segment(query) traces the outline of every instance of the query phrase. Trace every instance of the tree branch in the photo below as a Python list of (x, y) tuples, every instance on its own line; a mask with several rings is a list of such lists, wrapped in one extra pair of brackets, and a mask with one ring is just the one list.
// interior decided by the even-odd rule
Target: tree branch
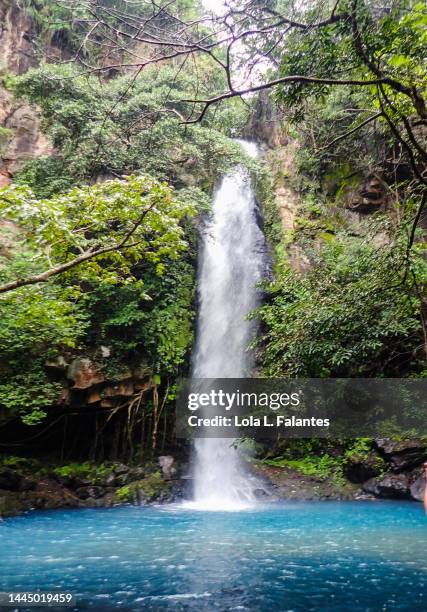
[(354, 79), (331, 79), (319, 77), (314, 77), (299, 75), (292, 75), (283, 77), (254, 86), (239, 90), (229, 91), (209, 99), (202, 100), (186, 99), (177, 100), (180, 102), (185, 102), (204, 105), (204, 107), (199, 115), (196, 119), (186, 121), (185, 123), (197, 123), (201, 121), (205, 115), (209, 107), (223, 100), (252, 93), (266, 89), (270, 89), (279, 85), (291, 83), (301, 83), (327, 85), (350, 85), (359, 86), (378, 85), (381, 83), (387, 83), (387, 79), (362, 80)]
[(377, 118), (383, 115), (382, 111), (380, 111), (366, 119), (355, 127), (343, 134), (339, 136), (330, 142), (326, 145), (320, 148), (316, 149), (317, 152), (321, 151), (330, 147), (340, 141), (346, 138)]
[(306, 31), (311, 29), (315, 29), (324, 27), (343, 20), (348, 19), (349, 14), (345, 13), (336, 14), (336, 11), (340, 0), (338, 0), (335, 5), (331, 14), (329, 18), (312, 24), (303, 23), (286, 18), (282, 16), (279, 12), (269, 8), (265, 8), (265, 12), (274, 16), (280, 19), (280, 25), (286, 24), (294, 28)]

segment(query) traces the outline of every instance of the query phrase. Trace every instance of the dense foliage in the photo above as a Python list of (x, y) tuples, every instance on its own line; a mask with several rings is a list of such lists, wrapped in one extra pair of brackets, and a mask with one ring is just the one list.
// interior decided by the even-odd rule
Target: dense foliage
[[(30, 71), (10, 85), (18, 96), (23, 96), (41, 107), (44, 127), (57, 150), (53, 157), (35, 159), (27, 164), (17, 178), (18, 182), (31, 185), (40, 195), (49, 195), (98, 176), (116, 176), (141, 170), (162, 180), (169, 180), (178, 188), (203, 188), (209, 193), (218, 175), (231, 164), (242, 158), (240, 147), (227, 138), (227, 133), (238, 133), (247, 115), (237, 103), (219, 112), (212, 121), (203, 125), (182, 126), (182, 118), (190, 109), (189, 104), (170, 102), (188, 96), (195, 78), (194, 69), (183, 70), (177, 75), (174, 66), (146, 69), (143, 80), (125, 75), (106, 81), (100, 81), (96, 76), (80, 75), (76, 66), (45, 66), (40, 69)], [(205, 73), (207, 86), (212, 87), (218, 77), (211, 64), (205, 61), (195, 68)]]
[(421, 250), (417, 247), (412, 254), (412, 269), (417, 271), (416, 284), (412, 276), (402, 278), (406, 262), (406, 242), (397, 236), (393, 244), (382, 248), (371, 234), (357, 238), (341, 231), (335, 235), (331, 234), (312, 255), (311, 269), (304, 275), (291, 270), (285, 260), (277, 268), (275, 281), (268, 286), (268, 303), (259, 310), (265, 331), (259, 342), (264, 346), (263, 361), (267, 376), (327, 377), (366, 376), (401, 376), (422, 371), (425, 356), (425, 347), (420, 325), (420, 311), (423, 301), (418, 287), (426, 280), (426, 270)]
[[(292, 83), (276, 93), (277, 100), (285, 106), (289, 118), (298, 125), (299, 134), (312, 151), (304, 151), (302, 162), (308, 175), (316, 181), (330, 171), (339, 185), (340, 180), (378, 171), (384, 174), (389, 182), (406, 180), (405, 188), (419, 190), (427, 185), (423, 171), (427, 157), (425, 132), (427, 72), (425, 68), (425, 56), (427, 13), (424, 3), (412, 2), (398, 2), (386, 8), (355, 0), (340, 3), (341, 15), (324, 27), (292, 32), (288, 40), (288, 52), (280, 57), (280, 75), (315, 75), (319, 79), (333, 79), (350, 82), (342, 85)], [(363, 81), (372, 81), (371, 85), (363, 85)]]
[[(11, 186), (1, 192), (2, 216), (10, 237), (8, 246), (1, 255), (0, 276), (3, 287), (18, 277), (24, 285), (14, 291), (5, 292), (1, 298), (2, 324), (0, 330), (2, 359), (0, 373), (0, 403), (10, 417), (15, 410), (24, 415), (26, 423), (36, 422), (44, 413), (44, 409), (59, 399), (60, 386), (50, 380), (44, 366), (63, 352), (105, 344), (111, 347), (110, 370), (118, 370), (129, 362), (145, 362), (148, 372), (173, 372), (182, 362), (191, 342), (191, 305), (193, 294), (193, 270), (183, 257), (188, 247), (180, 221), (194, 211), (191, 206), (179, 200), (168, 186), (147, 177), (129, 177), (124, 180), (107, 181), (90, 187), (76, 188), (62, 195), (40, 200), (27, 188)], [(82, 253), (95, 254), (100, 251), (99, 255), (45, 279), (45, 284), (23, 283), (76, 260)]]

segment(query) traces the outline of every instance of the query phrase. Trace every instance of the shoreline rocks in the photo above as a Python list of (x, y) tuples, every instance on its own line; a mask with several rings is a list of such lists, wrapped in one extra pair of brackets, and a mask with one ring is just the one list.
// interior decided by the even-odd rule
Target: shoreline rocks
[[(7, 457), (0, 462), (0, 517), (15, 515), (31, 509), (106, 507), (127, 503), (142, 505), (153, 503), (168, 503), (189, 497), (191, 482), (187, 475), (187, 465), (178, 462), (172, 455), (162, 455), (138, 465), (128, 465), (118, 462), (105, 462), (97, 464), (90, 462), (55, 465), (33, 459), (14, 457)], [(267, 485), (255, 493), (261, 501), (276, 500), (352, 500), (381, 499), (423, 501), (425, 483), (422, 464), (426, 457), (426, 447), (421, 439), (395, 441), (385, 438), (373, 441), (371, 451), (350, 456), (343, 464), (342, 476), (338, 478), (333, 474), (322, 478), (305, 474), (290, 466), (276, 466), (253, 459), (249, 468)]]
[(177, 466), (173, 457), (167, 457), (167, 463), (153, 460), (141, 466), (131, 466), (120, 463), (107, 462), (97, 465), (89, 462), (59, 466), (47, 466), (33, 460), (18, 460), (16, 467), (0, 466), (0, 518), (19, 514), (28, 510), (39, 509), (106, 507), (128, 503), (141, 504), (170, 502), (182, 497), (183, 486)]

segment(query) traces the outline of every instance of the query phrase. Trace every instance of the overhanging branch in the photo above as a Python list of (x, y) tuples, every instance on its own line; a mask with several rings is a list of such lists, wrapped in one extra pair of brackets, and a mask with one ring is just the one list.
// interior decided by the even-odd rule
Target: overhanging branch
[(389, 79), (374, 79), (370, 80), (348, 79), (332, 79), (320, 77), (315, 77), (299, 75), (289, 75), (257, 85), (238, 90), (228, 91), (211, 98), (202, 100), (192, 99), (183, 99), (178, 101), (203, 105), (203, 108), (199, 115), (196, 119), (186, 120), (185, 123), (197, 123), (202, 120), (210, 106), (219, 103), (220, 101), (253, 93), (266, 89), (271, 89), (277, 86), (291, 83), (295, 83), (324, 85), (363, 86), (378, 85), (382, 83), (387, 83)]

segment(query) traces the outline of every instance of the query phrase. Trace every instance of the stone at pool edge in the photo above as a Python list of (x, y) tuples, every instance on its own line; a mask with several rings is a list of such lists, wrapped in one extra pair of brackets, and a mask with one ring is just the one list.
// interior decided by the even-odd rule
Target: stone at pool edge
[(422, 501), (424, 496), (425, 480), (424, 474), (417, 472), (410, 474), (399, 474), (389, 473), (380, 478), (370, 478), (367, 482), (363, 483), (362, 488), (364, 492), (374, 495), (376, 497), (386, 499), (412, 499), (418, 501)]
[(405, 475), (401, 474), (392, 476), (392, 474), (381, 479), (377, 478), (372, 478), (361, 485), (364, 492), (372, 494), (376, 497), (388, 499), (408, 499), (410, 494), (408, 481)]
[(412, 498), (418, 501), (422, 502), (424, 498), (425, 484), (425, 477), (422, 473), (410, 486), (410, 491)]

